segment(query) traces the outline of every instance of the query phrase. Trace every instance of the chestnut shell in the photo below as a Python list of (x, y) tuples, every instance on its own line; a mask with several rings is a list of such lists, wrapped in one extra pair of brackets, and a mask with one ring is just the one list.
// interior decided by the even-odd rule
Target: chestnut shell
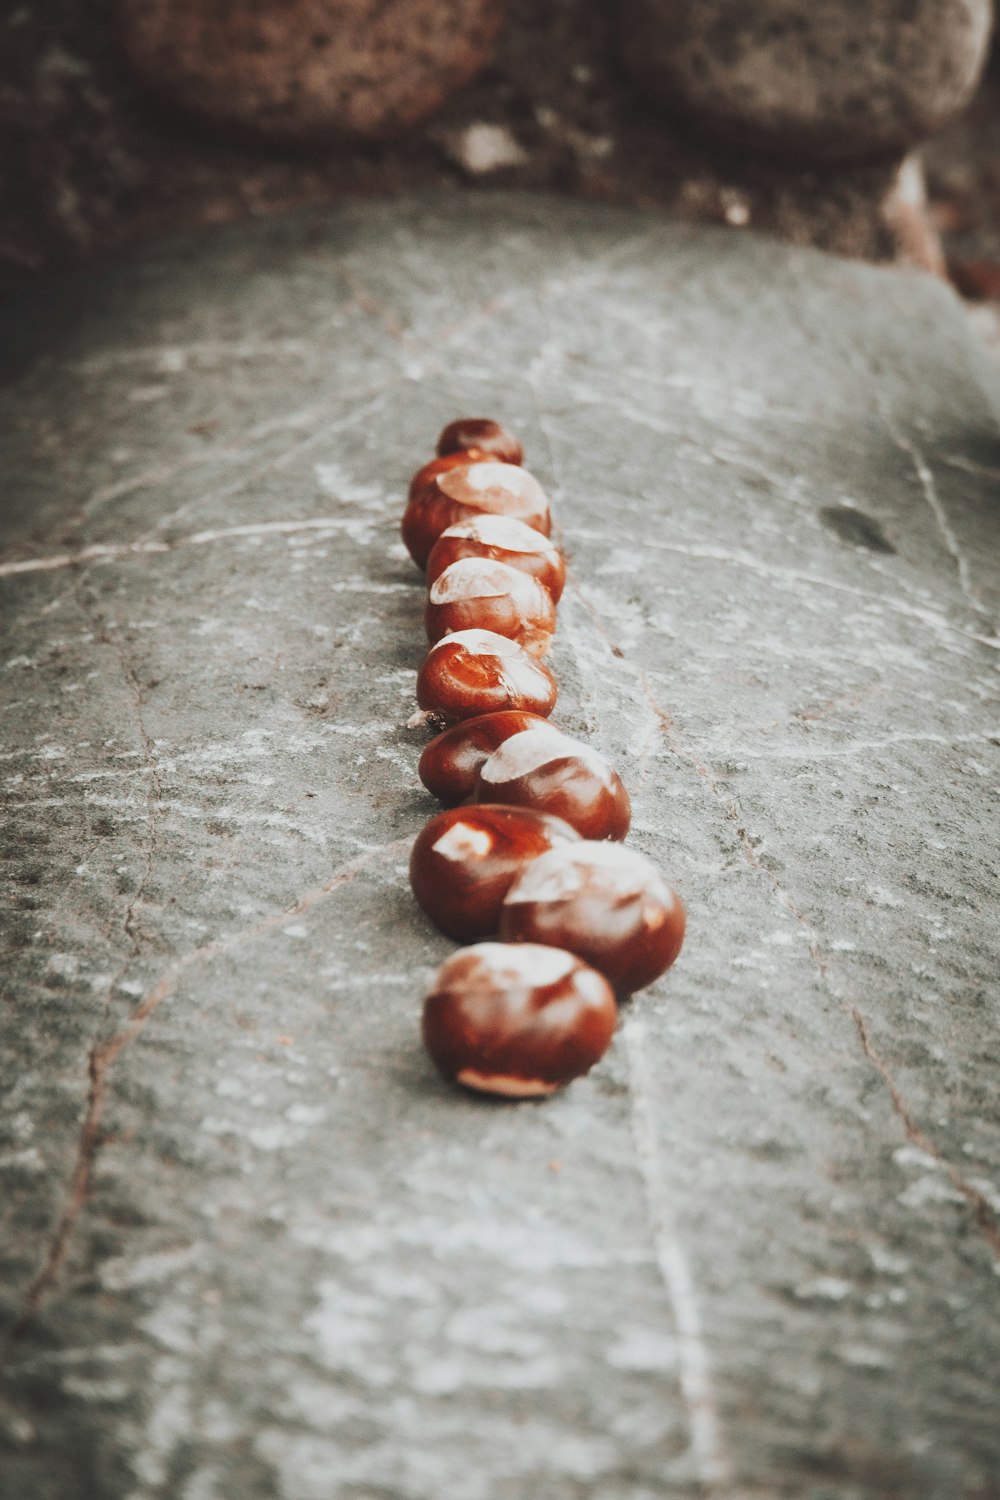
[(545, 725), (548, 721), (538, 715), (519, 710), (508, 710), (481, 715), (461, 722), (435, 736), (424, 748), (418, 766), (418, 774), (426, 789), (448, 806), (459, 803), (472, 795), (480, 766), (505, 739), (530, 727)]
[(627, 791), (613, 766), (598, 751), (545, 723), (507, 737), (478, 770), (473, 796), (478, 800), (526, 807), (554, 814), (571, 824), (586, 840), (623, 840), (629, 831), (632, 805)]
[(489, 558), (528, 573), (547, 589), (554, 603), (558, 603), (565, 585), (566, 567), (564, 557), (547, 536), (515, 518), (484, 513), (445, 529), (435, 541), (427, 561), (427, 580), (430, 585), (451, 563), (471, 557)]
[(589, 1071), (610, 1046), (618, 1016), (613, 993), (605, 978), (571, 954), (545, 946), (482, 943), (451, 956), (441, 967), (424, 1002), (422, 1028), (425, 1047), (442, 1074), (451, 1081), (474, 1090), (510, 1098), (544, 1097)]
[(438, 437), (436, 451), (438, 455), (448, 455), (456, 452), (474, 450), (514, 465), (522, 464), (524, 455), (520, 441), (499, 423), (490, 418), (464, 417), (447, 424)]
[(515, 642), (494, 632), (479, 629), (462, 631), (446, 637), (431, 648), (417, 676), (417, 700), (419, 707), (449, 724), (491, 712), (514, 709), (547, 716), (555, 706), (558, 690), (552, 673)]
[(560, 819), (528, 809), (484, 804), (441, 811), (426, 824), (414, 843), (409, 864), (410, 885), (419, 906), (441, 931), (463, 943), (497, 933), (503, 900), (511, 885), (529, 862), (557, 846), (578, 841), (579, 835)]
[(550, 851), (531, 863), (507, 893), (501, 917), (500, 936), (510, 942), (548, 943), (575, 953), (604, 974), (622, 998), (653, 982), (676, 960), (685, 934), (685, 909), (679, 896), (667, 885), (654, 864), (636, 851), (613, 843), (582, 842)]
[(548, 652), (556, 624), (555, 606), (547, 589), (531, 576), (501, 562), (474, 557), (459, 560), (446, 569), (431, 585), (425, 609), (425, 628), (429, 640), (434, 643), (447, 635), (467, 629), (488, 629), (516, 641), (535, 656)]
[(402, 539), (418, 567), (425, 568), (433, 545), (442, 532), (450, 526), (484, 513), (510, 515), (548, 536), (551, 525), (548, 502), (539, 482), (524, 468), (464, 453), (439, 458), (424, 466), (413, 478), (401, 526)]

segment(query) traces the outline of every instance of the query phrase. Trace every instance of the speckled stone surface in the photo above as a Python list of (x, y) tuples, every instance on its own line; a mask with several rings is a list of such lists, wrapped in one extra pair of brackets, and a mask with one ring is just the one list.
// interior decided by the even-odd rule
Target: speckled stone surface
[(663, 109), (685, 112), (745, 150), (749, 144), (794, 159), (843, 162), (904, 153), (956, 117), (969, 102), (985, 63), (993, 16), (992, 0), (829, 0), (651, 0), (626, 0), (618, 9), (623, 56), (639, 82)]
[[(534, 198), (376, 205), (179, 240), (9, 314), (2, 407), (7, 544), (3, 564), (6, 836), (0, 1206), (7, 1387), (0, 1414), (2, 1500), (626, 1500), (668, 1497), (953, 1500), (998, 1493), (1000, 1081), (997, 1064), (998, 436), (993, 378), (940, 284), (652, 217)], [(543, 1105), (503, 1106), (460, 1096), (440, 1083), (418, 1045), (420, 990), (452, 945), (425, 924), (405, 887), (407, 846), (435, 807), (415, 776), (422, 732), (406, 728), (422, 646), (422, 590), (396, 534), (406, 482), (446, 419), (487, 412), (516, 428), (557, 512), (572, 566), (553, 662), (563, 688), (557, 719), (613, 758), (633, 794), (633, 844), (659, 862), (688, 902), (688, 943), (674, 971), (631, 1003), (610, 1054), (588, 1079)]]
[(319, 140), (337, 132), (369, 138), (390, 137), (429, 118), (486, 63), (504, 14), (505, 0), (259, 0), (249, 7), (240, 0), (118, 0), (120, 42), (134, 68), (155, 94), (216, 124), (283, 140)]

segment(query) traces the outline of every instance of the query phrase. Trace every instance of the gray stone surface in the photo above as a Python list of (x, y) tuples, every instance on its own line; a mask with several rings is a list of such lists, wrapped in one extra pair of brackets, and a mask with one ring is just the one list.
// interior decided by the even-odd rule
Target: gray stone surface
[[(1000, 1175), (996, 917), (998, 436), (992, 379), (943, 286), (655, 217), (541, 200), (457, 200), (358, 208), (180, 241), (15, 309), (8, 319), (2, 419), (8, 546), (3, 563), (7, 934), (0, 1201), (7, 1364), (0, 1494), (8, 1500), (648, 1500), (658, 1497), (985, 1497), (998, 1495)], [(405, 887), (406, 848), (433, 807), (414, 774), (422, 735), (406, 728), (421, 651), (421, 589), (396, 537), (405, 483), (445, 420), (464, 411), (493, 413), (516, 428), (557, 510), (572, 568), (554, 661), (563, 688), (558, 720), (613, 757), (634, 794), (634, 844), (659, 861), (689, 902), (689, 942), (674, 972), (629, 1005), (611, 1054), (588, 1079), (542, 1106), (496, 1106), (452, 1093), (432, 1074), (416, 1034), (422, 985), (451, 945), (423, 922)]]

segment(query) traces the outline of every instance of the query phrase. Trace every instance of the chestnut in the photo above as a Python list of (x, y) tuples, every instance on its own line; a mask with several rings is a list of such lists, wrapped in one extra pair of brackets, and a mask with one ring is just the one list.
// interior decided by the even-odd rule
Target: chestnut
[(443, 468), (452, 456), (435, 460), (418, 472), (411, 484), (410, 495), (401, 526), (403, 541), (417, 565), (424, 569), (433, 544), (444, 529), (484, 513), (510, 515), (547, 536), (551, 525), (547, 499), (537, 480), (524, 468), (491, 460), (481, 460), (465, 453), (462, 462)]
[(425, 623), (428, 639), (433, 642), (446, 635), (472, 628), (484, 628), (513, 639), (534, 655), (542, 655), (549, 649), (556, 622), (555, 606), (547, 589), (528, 575), (503, 563), (481, 558), (464, 558), (452, 564), (431, 585), (425, 612)]
[(411, 500), (431, 484), (437, 475), (478, 460), (479, 455), (466, 452), (454, 452), (437, 457), (425, 464), (415, 473), (410, 482), (408, 492), (408, 500)]
[(549, 812), (569, 822), (586, 840), (624, 839), (629, 831), (631, 812), (630, 798), (620, 778), (609, 762), (589, 746), (546, 724), (530, 727), (505, 739), (480, 767), (473, 795), (487, 802), (507, 803)]
[(571, 954), (548, 946), (510, 945), (488, 942), (464, 949), (447, 959), (433, 981), (423, 1007), (423, 1039), (430, 1056), (446, 1078), (472, 1090), (512, 1098), (545, 1097), (585, 1073), (603, 1056), (613, 1037), (617, 1016), (614, 994), (604, 977)]
[(468, 629), (445, 637), (432, 646), (417, 677), (417, 700), (420, 708), (448, 723), (496, 711), (518, 709), (547, 717), (554, 707), (558, 690), (553, 674), (513, 640), (486, 629)]
[(445, 529), (432, 547), (427, 564), (427, 578), (430, 585), (452, 563), (468, 557), (485, 557), (504, 563), (536, 578), (549, 592), (554, 603), (558, 603), (564, 587), (566, 570), (563, 556), (549, 539), (523, 522), (507, 515), (483, 514)]
[(470, 417), (454, 420), (441, 431), (436, 446), (436, 454), (444, 456), (456, 452), (473, 450), (514, 465), (520, 465), (523, 461), (523, 447), (516, 437), (492, 419)]
[(437, 735), (424, 747), (418, 766), (418, 774), (425, 787), (442, 802), (449, 805), (461, 802), (472, 795), (480, 766), (506, 738), (532, 726), (545, 725), (547, 721), (535, 714), (517, 710), (510, 710), (485, 714), (459, 723)]
[(410, 884), (419, 906), (441, 931), (463, 943), (496, 933), (504, 896), (526, 864), (552, 848), (579, 840), (579, 835), (561, 819), (522, 808), (478, 805), (441, 812), (429, 821), (414, 842), (409, 865)]
[(668, 886), (652, 862), (632, 849), (608, 842), (582, 842), (550, 851), (528, 865), (506, 895), (499, 930), (505, 941), (549, 944), (570, 950), (602, 972), (623, 998), (654, 981), (674, 962), (681, 948), (685, 927), (685, 909), (678, 895)]

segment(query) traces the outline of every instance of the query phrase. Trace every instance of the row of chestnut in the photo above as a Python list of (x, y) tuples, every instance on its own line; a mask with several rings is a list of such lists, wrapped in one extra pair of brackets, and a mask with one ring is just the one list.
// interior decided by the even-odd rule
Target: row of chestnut
[(425, 619), (430, 648), (417, 680), (420, 715), (442, 730), (425, 746), (418, 769), (422, 782), (447, 808), (424, 827), (412, 850), (409, 879), (418, 904), (441, 930), (467, 946), (444, 962), (424, 1003), (423, 1034), (429, 1053), (447, 1078), (478, 1091), (512, 1097), (547, 1095), (590, 1069), (611, 1042), (620, 1001), (663, 974), (681, 950), (685, 920), (683, 904), (648, 858), (622, 845), (630, 824), (630, 797), (607, 759), (547, 722), (557, 697), (556, 681), (542, 660), (551, 645), (565, 574), (565, 561), (550, 539), (550, 511), (542, 488), (524, 467), (518, 440), (489, 419), (463, 419), (443, 429), (435, 458), (414, 475), (402, 526), (403, 541), (429, 582)]

